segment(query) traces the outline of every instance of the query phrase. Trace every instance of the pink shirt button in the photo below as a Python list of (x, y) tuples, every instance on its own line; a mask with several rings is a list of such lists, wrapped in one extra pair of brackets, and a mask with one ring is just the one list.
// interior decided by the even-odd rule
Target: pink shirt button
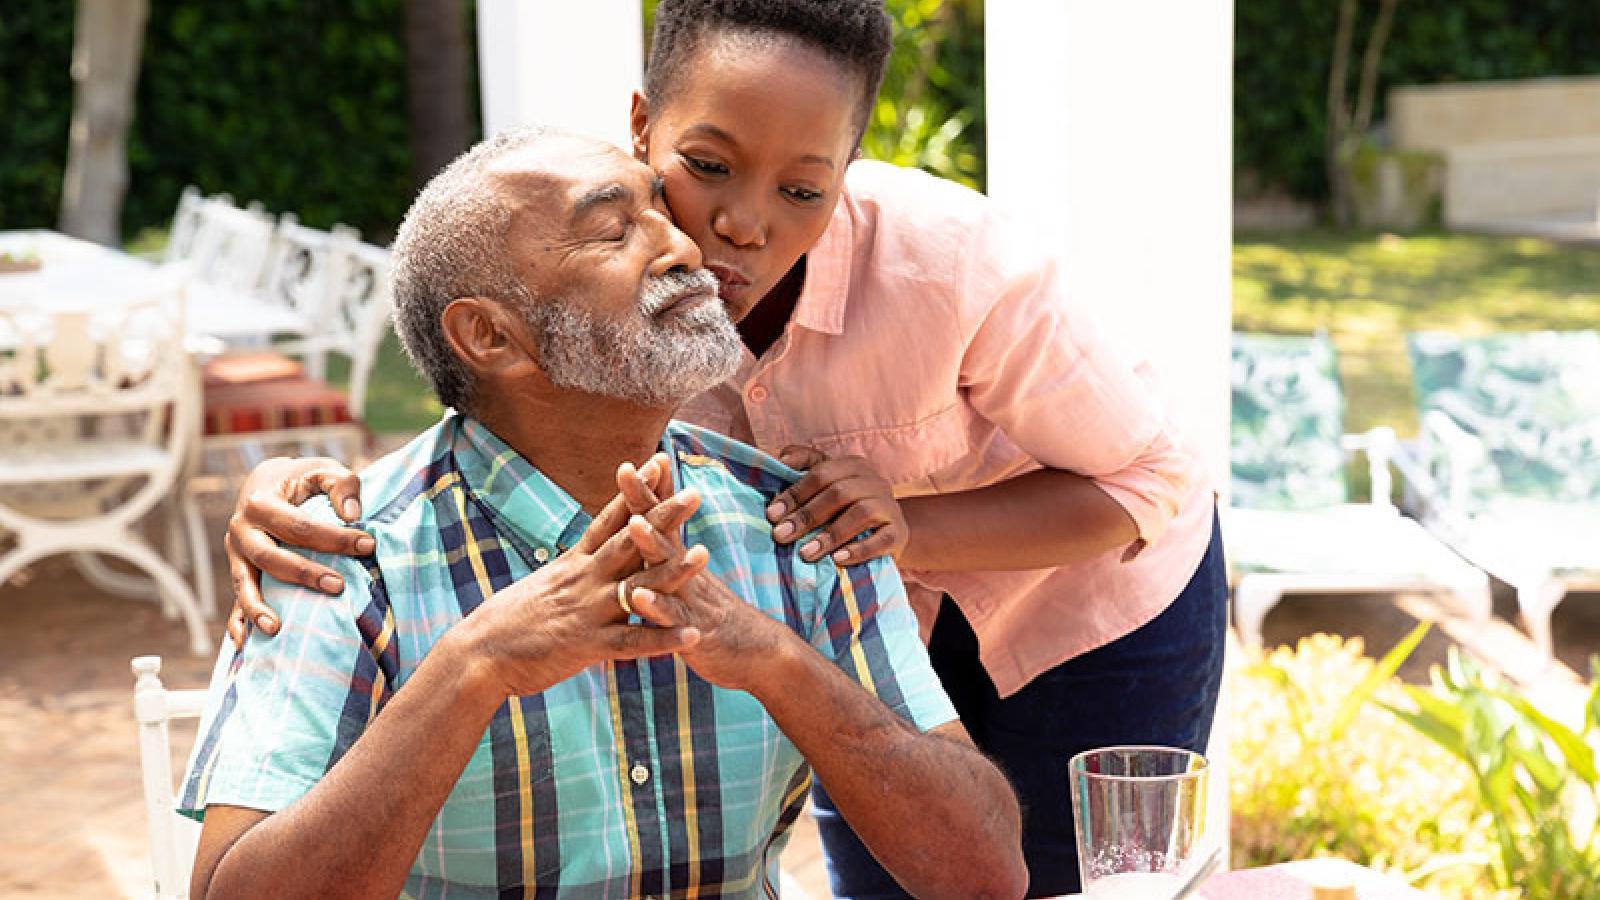
[(768, 398), (769, 392), (767, 388), (761, 385), (756, 385), (749, 390), (748, 397), (755, 402), (763, 402)]

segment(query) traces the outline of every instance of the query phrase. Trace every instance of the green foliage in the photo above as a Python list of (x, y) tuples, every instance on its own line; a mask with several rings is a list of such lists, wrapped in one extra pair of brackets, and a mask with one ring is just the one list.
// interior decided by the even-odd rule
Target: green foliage
[[(1235, 7), (1235, 167), (1262, 183), (1281, 187), (1302, 198), (1320, 199), (1327, 195), (1324, 168), (1327, 82), (1338, 4), (1319, 0), (1242, 0)], [(1600, 73), (1600, 4), (1553, 0), (1402, 0), (1382, 63), (1377, 119), (1382, 120), (1384, 94), (1391, 86)], [(1358, 36), (1367, 34), (1377, 4), (1365, 3), (1355, 31)], [(1364, 47), (1359, 39), (1354, 49), (1357, 61)]]
[(1361, 642), (1319, 634), (1271, 652), (1251, 651), (1245, 664), (1229, 672), (1231, 758), (1241, 762), (1230, 771), (1234, 865), (1241, 867), (1326, 855), (1345, 857), (1418, 883), (1440, 897), (1479, 900), (1498, 896), (1488, 889), (1480, 866), (1493, 854), (1485, 816), (1478, 808), (1470, 776), (1445, 751), (1369, 702), (1375, 697), (1390, 703), (1405, 703), (1405, 694), (1392, 676), (1428, 630), (1424, 623), (1377, 662), (1363, 656)]
[(985, 152), (983, 18), (982, 0), (888, 0), (887, 6), (895, 23), (893, 50), (879, 98), (863, 142), (863, 155), (901, 165), (919, 167), (940, 176), (982, 190), (985, 176), (983, 162)]
[[(338, 220), (354, 225), (381, 239), (393, 226), (410, 198), (401, 0), (355, 0), (331, 5), (291, 0), (247, 0), (223, 5), (192, 0), (152, 0), (129, 148), (130, 186), (124, 209), (125, 233), (168, 222), (183, 184), (194, 183), (207, 192), (229, 192), (241, 201), (259, 200), (272, 210), (293, 210), (308, 224), (325, 227)], [(0, 143), (0, 228), (48, 226), (55, 221), (72, 103), (69, 73), (74, 18), (66, 0), (8, 0), (0, 17), (0, 107), (6, 118), (6, 140)]]
[(1384, 704), (1389, 710), (1465, 763), (1474, 777), (1481, 803), (1490, 811), (1499, 851), (1488, 868), (1496, 888), (1520, 888), (1525, 900), (1589, 900), (1600, 895), (1600, 833), (1595, 814), (1600, 805), (1600, 773), (1596, 767), (1595, 746), (1600, 745), (1600, 657), (1592, 661), (1596, 680), (1586, 707), (1582, 733), (1552, 719), (1452, 648), (1445, 670), (1433, 669), (1431, 690), (1407, 686), (1410, 708)]

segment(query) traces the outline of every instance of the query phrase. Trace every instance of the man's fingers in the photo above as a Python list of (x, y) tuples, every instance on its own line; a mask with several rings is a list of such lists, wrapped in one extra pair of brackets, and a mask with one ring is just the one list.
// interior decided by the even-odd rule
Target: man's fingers
[(665, 535), (656, 531), (644, 517), (636, 515), (630, 519), (627, 528), (630, 537), (646, 565), (653, 565), (666, 562), (674, 552), (674, 548)]
[(660, 628), (672, 628), (686, 626), (689, 620), (687, 607), (678, 597), (641, 587), (636, 587), (632, 590), (630, 602), (635, 612), (645, 621)]
[(604, 648), (611, 659), (630, 659), (679, 653), (693, 648), (699, 641), (701, 636), (698, 629), (691, 627), (670, 627), (666, 628), (643, 625), (618, 624), (605, 627), (600, 633)]
[(658, 502), (658, 496), (654, 491), (649, 482), (656, 479), (658, 475), (655, 459), (646, 463), (644, 469), (636, 470), (630, 462), (624, 462), (619, 465), (617, 475), (617, 482), (620, 494), (625, 498), (630, 513), (634, 515), (642, 515), (654, 507)]
[(661, 593), (676, 594), (692, 579), (706, 569), (710, 556), (703, 546), (697, 545), (686, 552), (676, 555), (661, 563), (654, 565), (629, 579), (633, 585)]
[[(290, 546), (345, 556), (358, 556), (370, 554), (375, 546), (373, 538), (360, 530), (317, 521), (308, 513), (272, 493), (257, 492), (246, 499), (234, 520), (249, 530), (259, 530)], [(281, 578), (278, 572), (268, 569), (269, 573)]]
[(594, 554), (610, 539), (619, 533), (627, 523), (630, 513), (626, 498), (620, 493), (609, 501), (600, 513), (596, 515), (573, 548), (574, 551), (586, 554)]
[(702, 499), (698, 490), (691, 488), (674, 494), (658, 504), (644, 516), (650, 525), (674, 542), (679, 542), (679, 530), (699, 508)]

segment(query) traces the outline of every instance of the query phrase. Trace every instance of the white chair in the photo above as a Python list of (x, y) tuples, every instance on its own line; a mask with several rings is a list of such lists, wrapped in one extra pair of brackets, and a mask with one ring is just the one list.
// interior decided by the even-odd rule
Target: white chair
[[(1343, 594), (1406, 591), (1440, 592), (1453, 599), (1464, 614), (1481, 621), (1491, 614), (1491, 597), (1487, 577), (1426, 532), (1418, 522), (1401, 516), (1392, 503), (1389, 465), (1395, 445), (1394, 431), (1384, 426), (1359, 435), (1343, 435), (1343, 401), (1337, 377), (1333, 347), (1326, 337), (1298, 337), (1236, 333), (1233, 337), (1232, 498), (1222, 520), (1234, 579), (1234, 618), (1244, 643), (1258, 647), (1265, 615), (1287, 593)], [(1365, 451), (1371, 483), (1371, 501), (1351, 503), (1344, 473), (1345, 453)]]
[[(0, 584), (31, 563), (52, 555), (92, 553), (121, 559), (150, 575), (169, 615), (182, 615), (195, 653), (211, 652), (207, 624), (212, 608), (211, 560), (199, 510), (183, 483), (198, 434), (199, 399), (196, 374), (183, 343), (183, 284), (176, 273), (155, 294), (127, 304), (46, 313), (31, 309), (0, 309), (0, 532), (12, 535), (14, 546), (0, 554)], [(181, 538), (192, 581), (152, 547), (136, 526), (163, 501), (170, 501), (180, 521), (171, 533)]]
[(207, 695), (206, 690), (167, 690), (159, 678), (161, 658), (157, 656), (134, 657), (130, 665), (135, 676), (134, 709), (138, 728), (141, 772), (148, 824), (155, 900), (182, 900), (187, 897), (191, 872), (200, 830), (199, 824), (177, 813), (174, 788), (168, 722), (174, 719), (197, 718), (203, 713)]
[[(292, 371), (264, 379), (245, 379), (229, 384), (218, 378), (207, 380), (204, 408), (205, 450), (226, 451), (276, 444), (296, 444), (302, 447), (330, 446), (339, 457), (352, 460), (365, 451), (367, 432), (361, 420), (367, 387), (392, 306), (388, 251), (360, 242), (350, 229), (339, 229), (328, 235), (317, 268), (322, 271), (315, 280), (321, 295), (300, 297), (305, 309), (317, 311), (311, 333), (302, 339), (280, 345), (276, 348), (304, 356), (304, 372)], [(348, 359), (350, 377), (348, 390), (340, 390), (325, 381), (327, 358), (332, 353)]]
[(170, 226), (168, 238), (162, 258), (166, 262), (175, 262), (188, 259), (193, 252), (195, 239), (199, 232), (204, 198), (200, 191), (193, 185), (188, 185), (183, 189)]
[(1408, 485), (1407, 504), (1443, 542), (1512, 587), (1525, 627), (1546, 658), (1553, 656), (1553, 610), (1570, 591), (1600, 591), (1600, 332), (1504, 333), (1469, 339), (1446, 333), (1415, 333), (1408, 340), (1423, 427), (1416, 445), (1398, 457)]
[(195, 233), (181, 259), (191, 264), (196, 281), (227, 290), (249, 293), (259, 290), (263, 283), (276, 229), (276, 219), (257, 207), (239, 209), (227, 197), (213, 197), (200, 200)]

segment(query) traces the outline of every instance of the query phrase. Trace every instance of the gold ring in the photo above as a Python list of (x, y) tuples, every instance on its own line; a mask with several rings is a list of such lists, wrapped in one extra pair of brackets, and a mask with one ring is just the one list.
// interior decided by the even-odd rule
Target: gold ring
[(627, 615), (632, 616), (636, 614), (629, 601), (629, 589), (625, 580), (617, 582), (617, 601), (621, 608)]

